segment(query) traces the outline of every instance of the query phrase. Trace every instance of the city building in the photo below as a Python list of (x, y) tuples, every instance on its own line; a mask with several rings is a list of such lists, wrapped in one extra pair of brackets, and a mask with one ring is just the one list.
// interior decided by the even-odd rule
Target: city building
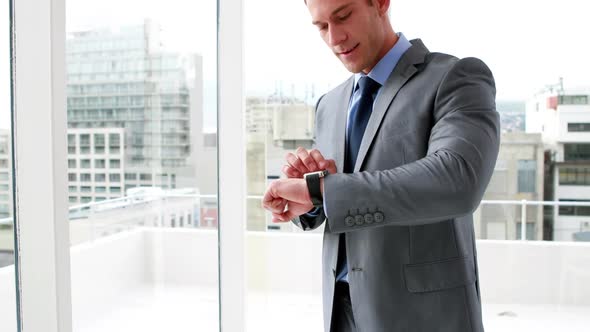
[[(562, 83), (536, 95), (527, 103), (526, 116), (526, 131), (530, 133), (541, 133), (544, 144), (548, 152), (547, 180), (545, 184), (551, 194), (550, 200), (562, 202), (573, 202), (590, 203), (590, 147), (590, 90), (564, 90)], [(578, 234), (590, 231), (590, 206), (562, 206), (558, 209), (553, 209), (553, 222), (551, 239), (559, 241), (571, 241)]]
[[(544, 152), (541, 134), (529, 134), (518, 132), (502, 133), (500, 148), (493, 175), (483, 197), (483, 201), (519, 201), (523, 200), (532, 201), (543, 200), (544, 192), (543, 181), (544, 171)], [(478, 238), (487, 239), (521, 239), (522, 204), (516, 205), (503, 203), (499, 204), (488, 202), (480, 205), (474, 219), (476, 234)], [(526, 239), (535, 240), (543, 240), (543, 207), (539, 205), (526, 205)]]
[[(92, 30), (72, 33), (67, 40), (67, 98), (70, 153), (70, 194), (70, 202), (74, 204), (121, 196), (131, 187), (154, 186), (164, 188), (194, 188), (198, 186), (197, 175), (211, 177), (196, 169), (197, 151), (203, 144), (202, 131), (202, 58), (196, 55), (184, 56), (180, 54), (162, 51), (158, 25), (147, 19), (143, 25), (123, 27), (118, 30)], [(110, 188), (97, 184), (107, 182)], [(108, 154), (102, 159), (102, 150)]]
[(12, 216), (12, 181), (11, 170), (12, 166), (11, 145), (11, 138), (10, 131), (6, 129), (0, 129), (0, 219), (9, 218)]
[[(124, 196), (125, 182), (132, 183), (126, 180), (124, 150), (124, 128), (81, 128), (81, 129), (68, 129), (68, 189), (69, 201), (71, 205), (108, 200)], [(147, 174), (140, 174), (140, 179), (144, 179), (146, 184), (151, 178), (151, 172)]]
[(248, 200), (247, 204), (248, 216), (248, 229), (261, 231), (268, 230), (294, 231), (296, 227), (290, 223), (284, 224), (273, 224), (269, 214), (261, 208), (260, 200), (270, 181), (277, 179), (282, 175), (282, 167), (285, 163), (285, 155), (289, 152), (294, 152), (298, 146), (310, 149), (313, 143), (313, 130), (315, 118), (314, 107), (294, 97), (285, 97), (275, 94), (265, 98), (251, 97), (246, 99), (246, 115), (245, 113), (247, 140), (247, 184)]
[(14, 231), (12, 218), (13, 204), (12, 175), (11, 136), (8, 129), (0, 129), (0, 267), (7, 265), (12, 264), (13, 260), (14, 241), (13, 234)]

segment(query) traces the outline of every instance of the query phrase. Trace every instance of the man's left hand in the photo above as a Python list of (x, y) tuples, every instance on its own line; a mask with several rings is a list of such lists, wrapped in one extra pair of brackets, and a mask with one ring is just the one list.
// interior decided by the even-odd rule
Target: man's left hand
[(264, 195), (262, 203), (262, 207), (268, 210), (272, 213), (272, 222), (287, 222), (300, 215), (304, 214), (313, 209), (313, 207), (305, 179), (300, 179), (292, 178), (290, 179), (280, 179), (272, 182)]

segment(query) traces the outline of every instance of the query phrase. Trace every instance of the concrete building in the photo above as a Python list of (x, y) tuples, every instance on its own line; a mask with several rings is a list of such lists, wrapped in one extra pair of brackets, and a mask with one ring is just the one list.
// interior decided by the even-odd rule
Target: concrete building
[[(502, 133), (500, 149), (494, 172), (482, 200), (521, 200), (534, 201), (543, 200), (544, 192), (543, 181), (544, 171), (544, 152), (541, 134), (530, 134), (514, 132)], [(474, 219), (477, 238), (488, 239), (521, 239), (521, 205), (497, 204), (480, 204)], [(543, 207), (538, 205), (526, 205), (526, 239), (542, 240), (543, 236)]]
[(247, 98), (246, 103), (247, 158), (247, 191), (249, 196), (247, 204), (248, 216), (248, 230), (256, 230), (260, 231), (271, 230), (294, 231), (294, 226), (289, 223), (285, 224), (273, 224), (268, 213), (261, 208), (260, 198), (264, 193), (270, 181), (277, 179), (282, 175), (281, 168), (285, 163), (284, 158), (287, 152), (293, 152), (298, 147), (311, 148), (313, 141), (313, 129), (315, 117), (314, 107), (296, 98), (287, 98), (274, 95), (266, 98)]
[(10, 131), (5, 129), (0, 129), (0, 219), (12, 217), (13, 202), (12, 195), (12, 174), (11, 138)]
[[(125, 172), (124, 141), (124, 128), (81, 128), (81, 129), (68, 129), (68, 192), (70, 205), (83, 204), (117, 198), (125, 195), (125, 183), (130, 183)], [(141, 174), (140, 178), (147, 186), (151, 185), (151, 173)]]
[(12, 217), (13, 206), (12, 169), (12, 159), (11, 138), (10, 131), (6, 129), (0, 129), (0, 267), (7, 265), (12, 264), (13, 260), (14, 240), (13, 233), (14, 233)]
[[(545, 145), (550, 151), (550, 173), (546, 178), (551, 182), (545, 184), (552, 188), (553, 194), (552, 200), (563, 202), (590, 202), (590, 90), (564, 90), (561, 86), (554, 90), (545, 91), (536, 95), (527, 103), (526, 120), (526, 131), (541, 133)], [(553, 211), (552, 240), (558, 240), (571, 241), (576, 233), (590, 231), (590, 207), (584, 206), (563, 206)]]
[[(95, 144), (94, 139), (99, 139), (108, 133), (120, 143), (116, 158), (120, 172), (111, 176), (118, 179), (120, 193), (127, 189), (139, 186), (156, 186), (164, 188), (197, 188), (196, 147), (202, 145), (202, 59), (197, 55), (187, 56), (163, 51), (159, 36), (159, 27), (147, 19), (144, 24), (139, 26), (124, 27), (117, 31), (107, 30), (96, 30), (72, 33), (67, 42), (67, 86), (68, 128), (77, 130), (72, 136), (84, 140), (75, 144)], [(89, 195), (77, 195), (80, 203), (104, 196), (102, 192), (92, 192), (93, 186)], [(72, 155), (72, 159), (85, 164), (77, 165), (78, 171), (96, 157), (88, 158)], [(81, 180), (70, 181), (70, 187), (77, 186)]]

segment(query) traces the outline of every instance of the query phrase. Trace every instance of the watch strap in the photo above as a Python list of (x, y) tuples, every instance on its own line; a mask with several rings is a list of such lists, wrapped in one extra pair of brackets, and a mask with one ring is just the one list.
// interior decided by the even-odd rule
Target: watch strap
[(309, 173), (305, 173), (305, 179), (312, 203), (316, 207), (323, 207), (323, 197), (321, 191), (321, 178), (328, 174), (327, 170), (323, 170), (325, 171), (321, 171)]

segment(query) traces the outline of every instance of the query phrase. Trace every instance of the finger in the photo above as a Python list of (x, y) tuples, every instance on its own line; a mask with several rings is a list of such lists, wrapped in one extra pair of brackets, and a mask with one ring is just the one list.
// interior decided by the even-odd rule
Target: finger
[(325, 168), (326, 169), (328, 170), (330, 174), (334, 174), (337, 173), (337, 169), (336, 165), (335, 160), (331, 159), (327, 160), (324, 161), (327, 163), (327, 164)]
[(279, 198), (275, 198), (275, 199), (269, 202), (263, 206), (264, 208), (272, 213), (276, 213), (279, 214), (284, 212), (287, 202), (285, 199)]
[(277, 204), (274, 200), (281, 199), (278, 194), (277, 191), (277, 186), (279, 185), (279, 181), (274, 181), (272, 182), (271, 182), (267, 190), (263, 196), (262, 202), (262, 206), (264, 209), (271, 210)]
[(298, 171), (303, 174), (310, 172), (310, 170), (303, 164), (302, 160), (292, 153), (287, 153), (286, 157), (285, 158), (289, 165), (294, 168)]
[(277, 220), (281, 222), (286, 222), (291, 220), (297, 216), (290, 210), (288, 210), (276, 215)]
[(282, 172), (289, 178), (302, 178), (303, 174), (296, 169), (289, 165), (284, 165), (282, 169)]
[(316, 163), (312, 157), (309, 154), (307, 150), (301, 147), (299, 147), (296, 152), (298, 158), (300, 159), (310, 172), (318, 171), (319, 169)]
[(275, 213), (283, 213), (287, 204), (287, 200), (283, 199), (278, 199), (273, 202), (273, 208), (272, 212)]
[(291, 217), (292, 213), (288, 211), (283, 211), (285, 212), (277, 213), (272, 213), (272, 221), (276, 223), (277, 222), (290, 222), (296, 216), (292, 215)]
[(320, 169), (324, 169), (326, 168), (321, 165), (324, 164), (325, 164), (325, 160), (323, 156), (320, 151), (316, 149), (312, 149), (309, 153), (316, 163), (320, 168)]

